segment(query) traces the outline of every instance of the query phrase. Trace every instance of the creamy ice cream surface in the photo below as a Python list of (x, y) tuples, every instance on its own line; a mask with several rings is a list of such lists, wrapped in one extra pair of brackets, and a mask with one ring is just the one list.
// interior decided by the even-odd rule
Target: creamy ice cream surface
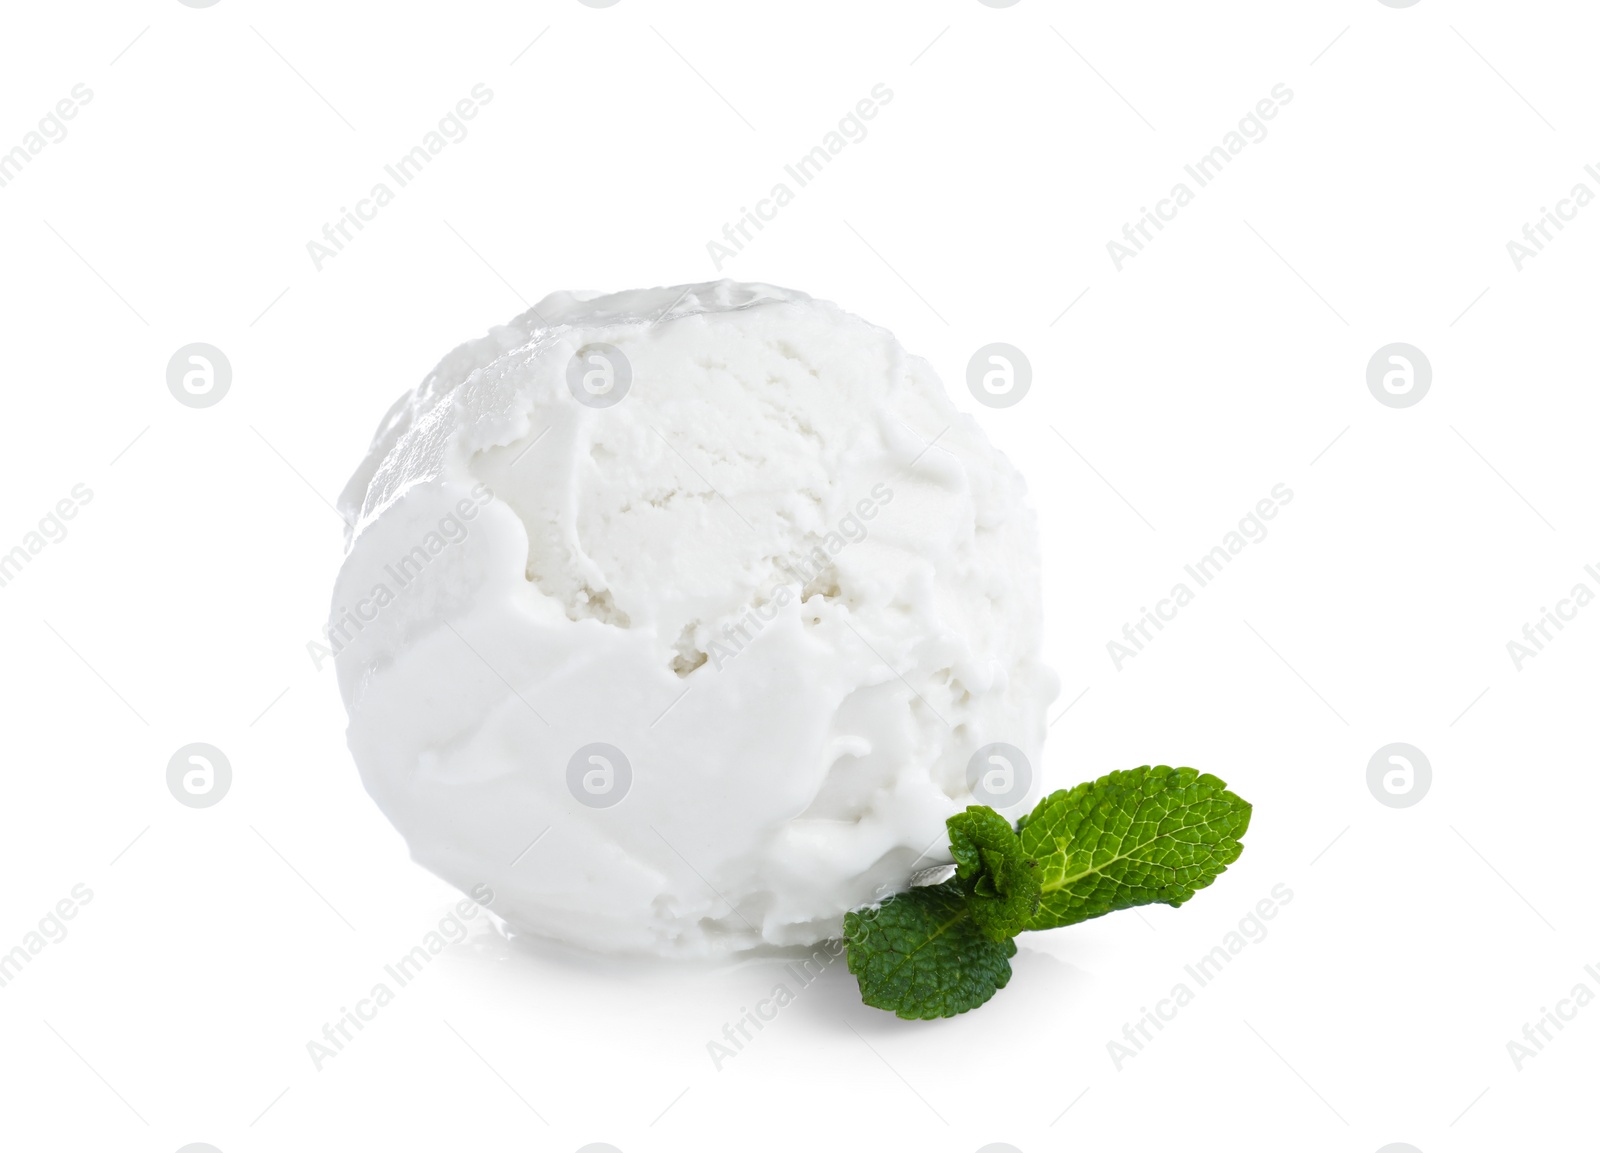
[(612, 294), (561, 293), (453, 352), (390, 411), (340, 502), (352, 529), (328, 628), (361, 779), (421, 864), (464, 890), (487, 884), (495, 911), (514, 928), (596, 950), (697, 956), (838, 937), (844, 912), (905, 886), (912, 872), (949, 859), (943, 820), (974, 801), (974, 773), (998, 765), (975, 798), (1015, 817), (1035, 800), (1046, 709), (1058, 682), (1040, 662), (1040, 576), (1034, 523), (1021, 478), (970, 418), (955, 410), (934, 372), (882, 329), (796, 291), (728, 282)]

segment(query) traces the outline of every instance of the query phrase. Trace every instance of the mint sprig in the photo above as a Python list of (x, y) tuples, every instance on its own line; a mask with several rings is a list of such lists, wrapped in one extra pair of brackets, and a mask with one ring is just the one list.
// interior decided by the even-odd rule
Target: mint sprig
[(879, 904), (845, 914), (847, 965), (857, 977), (864, 1003), (912, 1020), (950, 1017), (980, 1006), (1009, 982), (1017, 932), (1070, 925), (1120, 909), (1159, 902), (1178, 907), (1216, 879), (1240, 854), (1252, 808), (1215, 777), (1186, 767), (1144, 766), (1049, 794), (1013, 828), (1008, 820), (987, 806), (972, 806), (946, 820), (956, 875), (941, 884), (908, 889)]

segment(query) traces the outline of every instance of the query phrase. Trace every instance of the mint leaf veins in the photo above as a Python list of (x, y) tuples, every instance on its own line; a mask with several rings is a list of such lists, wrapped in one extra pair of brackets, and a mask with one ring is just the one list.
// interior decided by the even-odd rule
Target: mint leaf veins
[(942, 884), (910, 888), (878, 904), (847, 913), (844, 921), (848, 968), (857, 978), (864, 1003), (912, 1020), (950, 1017), (980, 1006), (1009, 983), (1017, 932), (1062, 927), (1118, 910), (1153, 903), (1182, 904), (1217, 878), (1239, 855), (1252, 808), (1215, 777), (1186, 767), (1144, 766), (1049, 794), (1013, 828), (1008, 820), (987, 806), (972, 806), (946, 820), (956, 874)]
[(1220, 779), (1190, 768), (1146, 767), (1120, 772), (1046, 796), (1022, 823), (1020, 838), (1023, 853), (1040, 863), (1041, 906), (1026, 928), (1038, 930), (1069, 925), (1121, 909), (1156, 903), (1179, 906), (1212, 882), (1242, 853), (1241, 837), (1250, 823), (1251, 806), (1229, 791)]
[(971, 916), (971, 904), (959, 881), (954, 878), (941, 884), (910, 889), (874, 907), (845, 914), (848, 969), (857, 977), (864, 1003), (908, 1019), (931, 1019), (954, 1016), (983, 1004), (1008, 983), (1011, 975), (1009, 960), (1018, 950), (1009, 937), (997, 942), (985, 936)]

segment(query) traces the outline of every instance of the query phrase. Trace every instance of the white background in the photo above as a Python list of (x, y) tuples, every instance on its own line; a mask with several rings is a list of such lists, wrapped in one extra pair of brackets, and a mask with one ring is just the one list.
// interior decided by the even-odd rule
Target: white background
[[(1593, 11), (1581, 3), (1062, 4), (670, 4), (657, 0), (351, 4), (122, 2), (8, 5), (0, 35), (0, 148), (9, 148), (79, 82), (94, 98), (0, 194), (7, 371), (0, 548), (9, 549), (80, 482), (94, 499), (1, 593), (8, 767), (0, 824), (0, 950), (16, 945), (78, 883), (94, 898), (0, 993), (0, 1145), (37, 1150), (533, 1149), (715, 1150), (883, 1147), (1306, 1150), (1590, 1148), (1600, 1008), (1588, 1007), (1518, 1072), (1506, 1045), (1600, 962), (1593, 879), (1597, 607), (1587, 609), (1519, 672), (1505, 645), (1600, 563), (1593, 503), (1595, 261), (1600, 208), (1587, 209), (1519, 272), (1505, 246), (1600, 161)], [(642, 966), (507, 947), (481, 921), (319, 1073), (305, 1047), (447, 911), (456, 894), (417, 868), (357, 782), (331, 668), (309, 658), (342, 551), (330, 505), (385, 409), (451, 348), (559, 288), (617, 289), (715, 278), (706, 244), (881, 82), (893, 103), (720, 274), (804, 289), (886, 326), (929, 361), (1030, 480), (1043, 534), (1048, 659), (1063, 680), (1042, 772), (1052, 788), (1145, 762), (1188, 763), (1219, 774), (1257, 806), (1242, 860), (1181, 911), (1158, 907), (1024, 939), (1011, 986), (976, 1014), (911, 1024), (864, 1007), (839, 963), (718, 1072), (705, 1045), (781, 977), (780, 962)], [(417, 181), (319, 272), (305, 245), (481, 81), (494, 99)], [(1118, 272), (1105, 247), (1280, 82), (1293, 102), (1143, 253)], [(1280, 482), (1294, 499), (1218, 580), (1119, 672), (1105, 647)], [(1278, 883), (1294, 894), (1260, 939), (1120, 1071), (1106, 1047)], [(1025, 350), (1035, 384), (1016, 408), (984, 409), (964, 389), (967, 358), (993, 340)], [(195, 740), (224, 749), (235, 781), (215, 808), (181, 807), (164, 783), (168, 757)], [(234, 383), (215, 408), (184, 408), (165, 387), (167, 358), (193, 340), (225, 350)], [(1367, 791), (1367, 759), (1392, 740), (1424, 749), (1435, 777), (1421, 804), (1390, 809)], [(1435, 376), (1419, 405), (1390, 409), (1367, 391), (1367, 359), (1393, 340), (1422, 348)]]

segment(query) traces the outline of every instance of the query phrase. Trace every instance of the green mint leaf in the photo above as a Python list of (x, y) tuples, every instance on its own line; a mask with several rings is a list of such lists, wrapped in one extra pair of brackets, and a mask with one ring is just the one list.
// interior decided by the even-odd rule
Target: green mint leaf
[(1119, 909), (1159, 902), (1179, 906), (1212, 881), (1243, 852), (1240, 841), (1250, 822), (1251, 806), (1226, 789), (1223, 781), (1190, 768), (1144, 766), (1051, 794), (1012, 829), (1004, 818), (986, 806), (973, 806), (946, 821), (957, 875), (940, 885), (912, 888), (878, 905), (845, 914), (848, 969), (856, 975), (864, 1003), (909, 1019), (951, 1017), (982, 1005), (1010, 981), (1015, 932), (1065, 926)]
[(1121, 909), (1152, 903), (1180, 905), (1210, 883), (1243, 852), (1240, 838), (1248, 828), (1252, 806), (1226, 789), (1223, 781), (1190, 768), (1146, 767), (1112, 773), (1095, 781), (1050, 794), (1018, 826), (1024, 855), (1039, 862), (1041, 897), (1039, 908), (1026, 927), (1035, 930), (1069, 925)]
[(969, 913), (981, 932), (992, 941), (1005, 941), (1025, 929), (1039, 906), (1041, 888), (1038, 864), (1024, 853), (1021, 840), (1007, 819), (987, 806), (972, 806), (947, 820), (951, 853), (957, 867), (956, 877), (969, 900)]
[(971, 915), (972, 904), (957, 877), (938, 885), (914, 888), (891, 897), (878, 906), (846, 913), (844, 923), (848, 968), (857, 978), (864, 1003), (908, 1019), (932, 1019), (955, 1016), (983, 1004), (1010, 981), (1010, 959), (1017, 951), (1012, 940), (994, 941), (985, 936)]

